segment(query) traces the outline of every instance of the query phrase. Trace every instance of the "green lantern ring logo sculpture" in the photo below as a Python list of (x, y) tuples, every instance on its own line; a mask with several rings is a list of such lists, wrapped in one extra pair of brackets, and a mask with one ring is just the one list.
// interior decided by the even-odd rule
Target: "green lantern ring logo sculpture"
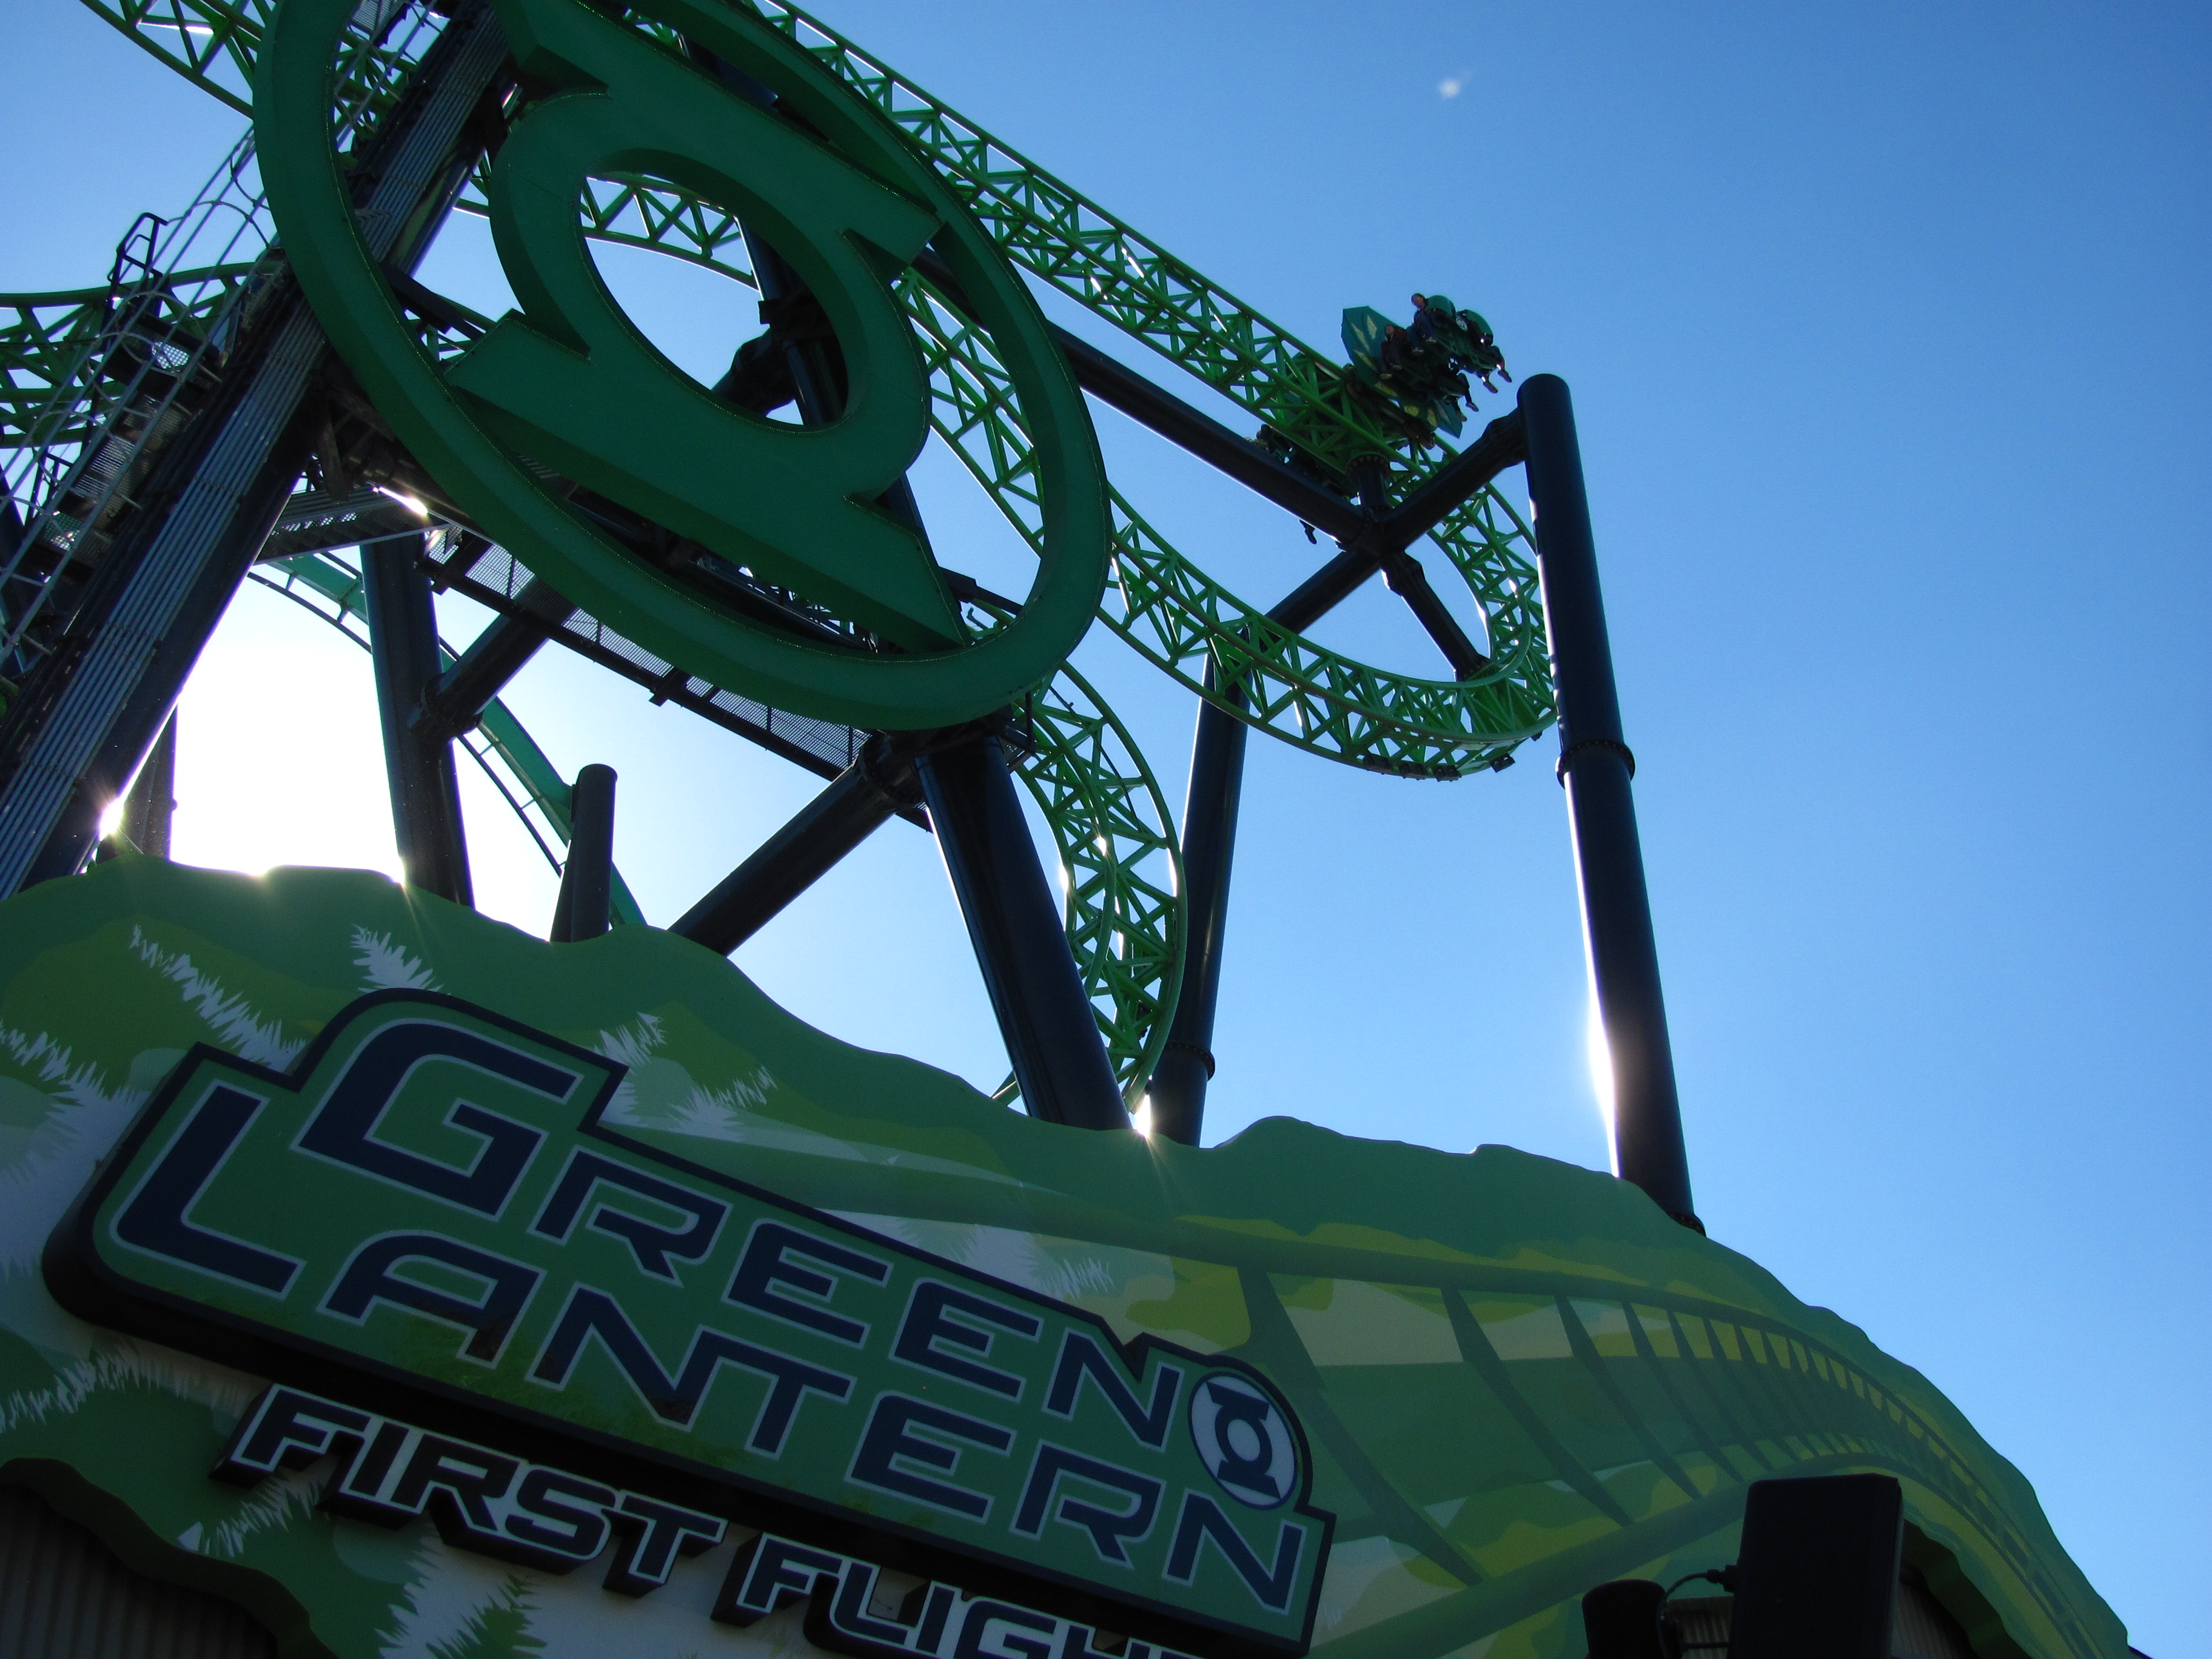
[[(255, 119), (264, 180), (288, 258), (331, 340), (403, 441), (477, 526), (574, 601), (685, 670), (781, 707), (867, 727), (913, 728), (952, 724), (998, 708), (1052, 674), (1087, 629), (1106, 581), (1109, 526), (1103, 471), (1085, 406), (1033, 297), (957, 197), (891, 126), (788, 40), (714, 0), (652, 0), (638, 8), (777, 92), (819, 139), (577, 0), (494, 0), (511, 50), (539, 96), (509, 132), (490, 174), (494, 236), (520, 307), (444, 367), (417, 337), (362, 240), (331, 135), (331, 90), (337, 43), (355, 0), (286, 0), (270, 30), (256, 76)], [(759, 228), (822, 301), (845, 356), (850, 392), (841, 417), (819, 428), (776, 423), (719, 399), (670, 363), (622, 313), (590, 260), (576, 208), (587, 179), (610, 174), (663, 176)], [(921, 532), (875, 503), (909, 466), (927, 436), (928, 375), (890, 282), (927, 245), (945, 261), (1014, 382), (1036, 447), (1043, 546), (1037, 578), (1018, 618), (972, 643)], [(896, 649), (874, 653), (811, 641), (744, 617), (621, 548), (548, 489), (525, 456), (872, 632)]]

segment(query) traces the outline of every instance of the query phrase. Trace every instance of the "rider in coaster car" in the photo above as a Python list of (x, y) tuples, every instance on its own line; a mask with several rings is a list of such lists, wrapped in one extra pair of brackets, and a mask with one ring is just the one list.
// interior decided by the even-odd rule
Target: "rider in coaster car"
[(1410, 332), (1413, 340), (1425, 343), (1433, 341), (1448, 352), (1455, 365), (1475, 374), (1490, 392), (1498, 390), (1492, 379), (1493, 374), (1512, 380), (1489, 325), (1478, 313), (1458, 310), (1446, 296), (1412, 295), (1415, 313)]

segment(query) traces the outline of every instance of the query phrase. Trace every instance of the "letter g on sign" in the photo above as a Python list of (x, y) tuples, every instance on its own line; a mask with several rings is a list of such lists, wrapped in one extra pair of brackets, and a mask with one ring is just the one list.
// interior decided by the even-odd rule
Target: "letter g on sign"
[[(575, 0), (494, 0), (498, 23), (530, 93), (499, 149), (488, 186), (495, 240), (519, 306), (460, 354), (442, 362), (406, 317), (362, 237), (331, 134), (330, 69), (352, 6), (344, 0), (283, 0), (257, 69), (256, 121), (264, 176), (287, 255), (329, 337), (400, 437), (468, 520), (593, 614), (694, 674), (791, 709), (871, 726), (951, 724), (1002, 706), (1053, 672), (1086, 628), (1105, 581), (1109, 532), (1103, 475), (1086, 410), (1030, 295), (962, 203), (891, 125), (797, 44), (740, 9), (694, 0), (648, 0), (631, 9), (776, 91), (777, 112), (750, 101), (650, 34)], [(817, 428), (773, 422), (716, 398), (669, 362), (621, 311), (592, 263), (578, 209), (592, 179), (663, 180), (766, 236), (823, 304), (844, 356), (849, 390), (842, 417)], [(1031, 438), (1043, 526), (1038, 574), (1018, 618), (972, 641), (921, 534), (876, 504), (912, 463), (928, 434), (930, 379), (894, 284), (926, 245), (944, 258), (1008, 375)], [(543, 480), (547, 467), (895, 647), (873, 653), (817, 642), (745, 613), (617, 544)], [(451, 30), (489, 27), (463, 11)]]

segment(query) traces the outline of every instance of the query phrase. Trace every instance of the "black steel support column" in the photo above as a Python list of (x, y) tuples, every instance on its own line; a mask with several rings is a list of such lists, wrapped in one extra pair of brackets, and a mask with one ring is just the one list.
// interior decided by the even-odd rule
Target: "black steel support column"
[(464, 905), (473, 902), (452, 744), (416, 730), (416, 718), (441, 666), (430, 586), (416, 559), (419, 537), (391, 538), (362, 549), (364, 591), (398, 848), (407, 883)]
[[(1028, 1113), (1054, 1122), (1097, 1129), (1128, 1127), (1114, 1073), (997, 738), (980, 733), (953, 741), (915, 763), (939, 848), (963, 915)], [(865, 790), (842, 793), (834, 788), (815, 804), (823, 810), (818, 848), (799, 844), (796, 821), (685, 917), (700, 919), (702, 943), (733, 936), (733, 945), (781, 907), (872, 829)], [(817, 426), (838, 418), (848, 392), (845, 363), (832, 331), (799, 274), (749, 224), (744, 228), (762, 298), (761, 316), (780, 335), (801, 421)], [(879, 505), (926, 532), (909, 483), (902, 477), (879, 498)], [(731, 67), (716, 62), (716, 73), (750, 96), (766, 91)], [(701, 916), (712, 905), (727, 915)]]
[(617, 777), (614, 768), (592, 763), (580, 769), (571, 791), (570, 836), (550, 938), (553, 943), (573, 943), (596, 938), (610, 931), (613, 867), (612, 848)]
[(916, 768), (938, 842), (1030, 1115), (1056, 1123), (1097, 1129), (1127, 1128), (1128, 1121), (1092, 1010), (1067, 945), (1057, 903), (1039, 860), (1001, 745), (994, 734), (981, 732), (917, 758)]
[(1590, 974), (1613, 1074), (1613, 1131), (1614, 1170), (1684, 1224), (1697, 1227), (1632, 787), (1635, 763), (1623, 734), (1579, 450), (1568, 386), (1556, 376), (1540, 374), (1522, 384), (1517, 398), (1526, 424), (1527, 470), (1559, 717), (1559, 775), (1568, 798)]
[(1207, 1088), (1217, 1066), (1212, 1051), (1249, 726), (1211, 702), (1200, 702), (1184, 814), (1185, 969), (1168, 1040), (1149, 1081), (1152, 1133), (1194, 1146), (1200, 1143)]
[[(1148, 1085), (1152, 1133), (1188, 1145), (1199, 1145), (1208, 1086), (1217, 1067), (1212, 1048), (1225, 942), (1225, 926), (1249, 732), (1249, 725), (1209, 701), (1200, 702), (1183, 819), (1186, 939), (1184, 974), (1168, 1039)], [(1301, 632), (1358, 588), (1382, 564), (1372, 545), (1370, 534), (1354, 540), (1269, 612), (1269, 619)], [(1382, 505), (1381, 467), (1369, 463), (1358, 480), (1364, 504), (1373, 512)]]
[(726, 956), (745, 942), (900, 810), (921, 796), (906, 756), (878, 737), (858, 760), (672, 925), (671, 931)]

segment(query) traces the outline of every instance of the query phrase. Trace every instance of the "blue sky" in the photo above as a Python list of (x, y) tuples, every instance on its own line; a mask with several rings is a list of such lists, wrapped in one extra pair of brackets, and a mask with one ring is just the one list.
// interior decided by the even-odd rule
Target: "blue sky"
[[(2209, 1655), (2197, 1586), (2212, 1541), (2199, 1483), (2208, 1456), (2208, 228), (2212, 22), (2187, 6), (1565, 7), (823, 3), (826, 19), (1312, 343), (1334, 351), (1340, 311), (1437, 288), (1488, 314), (1516, 371), (1562, 374), (1577, 397), (1700, 1207), (1711, 1231), (1930, 1376), (2033, 1481), (2061, 1538), (2152, 1656)], [(1208, 1139), (1274, 1112), (1456, 1150), (1493, 1140), (1592, 1165), (1606, 1156), (1583, 1060), (1583, 983), (1565, 827), (1546, 742), (1510, 773), (1448, 786), (1383, 780), (1254, 740)], [(1, 289), (93, 283), (131, 215), (183, 203), (240, 125), (67, 0), (16, 0), (0, 21)], [(277, 600), (254, 594), (228, 620), (185, 704), (179, 851), (209, 863), (389, 862), (365, 659)], [(894, 823), (738, 958), (773, 994), (828, 1029), (995, 1083), (1004, 1064), (933, 848)], [(561, 765), (609, 760), (624, 774), (617, 852), (652, 920), (668, 921), (811, 793), (807, 777), (564, 661), (544, 660), (511, 699)], [(1317, 560), (1292, 526), (1102, 410), (1097, 420), (1115, 480), (1208, 568), (1249, 599), (1272, 602)], [(708, 365), (753, 328), (750, 305), (702, 279), (607, 267), (678, 360)], [(1120, 646), (1094, 635), (1079, 656), (1130, 724), (1179, 808), (1193, 705)], [(542, 929), (551, 880), (479, 793), (471, 822), (488, 908)], [(1369, 659), (1430, 672), (1431, 648), (1378, 586), (1316, 632)], [(926, 487), (938, 544), (1004, 556), (974, 501)], [(492, 301), (498, 283), (469, 226), (434, 254), (431, 275)]]

